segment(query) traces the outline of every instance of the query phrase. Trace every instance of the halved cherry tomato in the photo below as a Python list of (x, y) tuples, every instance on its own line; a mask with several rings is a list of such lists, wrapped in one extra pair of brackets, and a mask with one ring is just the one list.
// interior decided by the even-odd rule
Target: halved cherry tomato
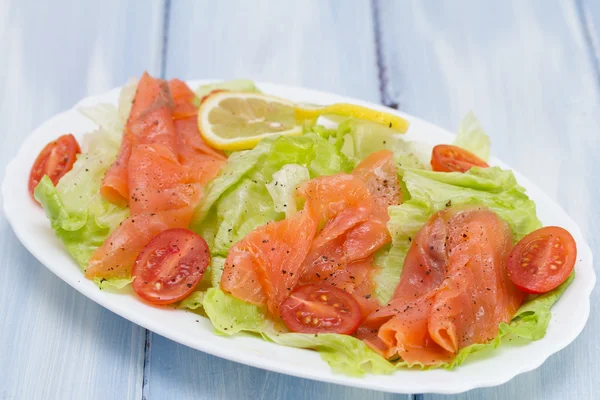
[(472, 153), (462, 148), (451, 145), (445, 145), (437, 145), (433, 148), (432, 153), (431, 166), (434, 171), (443, 172), (467, 172), (472, 166), (485, 167), (490, 167), (487, 163)]
[(44, 175), (48, 175), (55, 186), (61, 177), (71, 170), (76, 160), (76, 154), (81, 152), (80, 148), (76, 140), (72, 134), (67, 134), (60, 137), (56, 140), (46, 145), (36, 159), (30, 172), (28, 188), (31, 196), (33, 199), (34, 190)]
[(136, 293), (142, 298), (153, 304), (170, 304), (178, 301), (186, 297), (194, 291), (208, 265), (210, 257), (207, 244), (202, 237), (187, 229), (176, 228), (163, 231), (152, 239), (139, 254), (132, 269), (132, 276), (136, 276), (132, 284)]
[(507, 269), (511, 279), (518, 288), (528, 293), (537, 294), (548, 292), (557, 287), (567, 279), (574, 267), (577, 255), (576, 243), (571, 234), (563, 228), (552, 226), (536, 230), (520, 240), (510, 253), (508, 261)]
[(291, 331), (305, 333), (331, 333), (352, 334), (359, 326), (361, 319), (361, 309), (358, 303), (351, 294), (330, 285), (322, 284), (312, 284), (299, 287), (282, 303), (280, 308), (281, 316), (285, 324)]

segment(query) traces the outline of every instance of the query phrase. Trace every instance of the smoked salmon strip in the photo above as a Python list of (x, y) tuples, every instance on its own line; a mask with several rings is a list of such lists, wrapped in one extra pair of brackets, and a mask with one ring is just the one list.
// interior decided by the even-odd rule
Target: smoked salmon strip
[(165, 81), (152, 78), (145, 72), (140, 79), (137, 88), (131, 111), (124, 130), (120, 149), (116, 159), (106, 172), (100, 190), (101, 194), (108, 201), (120, 205), (129, 204), (128, 198), (129, 192), (129, 160), (133, 148), (140, 144), (160, 143), (164, 144), (176, 153), (176, 136), (172, 119), (173, 111), (173, 104)]
[(259, 305), (266, 305), (271, 314), (275, 316), (279, 316), (279, 307), (294, 289), (300, 279), (302, 263), (308, 252), (316, 229), (316, 224), (311, 215), (304, 211), (300, 211), (290, 218), (277, 222), (270, 222), (254, 230), (231, 248), (225, 263), (221, 280), (221, 288), (235, 296), (248, 302)]
[(102, 194), (107, 200), (129, 204), (130, 215), (93, 254), (86, 270), (87, 278), (129, 278), (133, 264), (139, 253), (150, 240), (159, 233), (169, 228), (188, 228), (194, 209), (201, 199), (203, 185), (217, 174), (225, 159), (223, 155), (208, 149), (200, 137), (192, 115), (174, 121), (174, 110), (186, 110), (190, 112), (195, 109), (193, 92), (181, 81), (171, 84), (177, 95), (174, 102), (166, 81), (152, 78), (146, 72), (139, 81), (131, 113), (126, 126), (118, 158), (105, 175)]
[(372, 274), (377, 270), (373, 263), (373, 254), (391, 240), (386, 227), (388, 217), (387, 206), (400, 203), (400, 187), (391, 152), (383, 151), (371, 155), (356, 167), (355, 173), (318, 177), (301, 184), (296, 192), (305, 199), (304, 209), (290, 218), (279, 222), (272, 222), (253, 231), (229, 250), (221, 282), (222, 289), (243, 300), (259, 305), (266, 305), (272, 315), (278, 316), (279, 306), (297, 286), (314, 283), (327, 283), (353, 294), (361, 304), (364, 318), (379, 305), (371, 295), (373, 291)]
[(414, 238), (404, 263), (401, 279), (389, 304), (380, 308), (369, 316), (356, 334), (387, 358), (401, 357), (405, 362), (431, 365), (452, 360), (460, 349), (475, 343), (487, 343), (498, 334), (499, 323), (510, 321), (525, 297), (511, 282), (505, 267), (513, 242), (509, 227), (495, 213), (483, 208), (451, 208), (436, 213)]
[(186, 83), (178, 79), (169, 80), (169, 89), (174, 101), (174, 122), (177, 134), (177, 145), (179, 161), (187, 170), (190, 175), (190, 180), (199, 183), (203, 185), (215, 177), (227, 159), (223, 152), (212, 148), (203, 140), (198, 130), (197, 115), (196, 96)]
[[(337, 175), (312, 179), (299, 191), (307, 197), (306, 206), (315, 210), (330, 209), (342, 198), (347, 203), (339, 207), (342, 211), (332, 216), (315, 239), (310, 252), (305, 261), (301, 283), (327, 283), (353, 294), (362, 307), (364, 318), (379, 305), (372, 295), (374, 288), (371, 276), (378, 270), (373, 261), (374, 253), (392, 240), (386, 226), (389, 219), (387, 207), (400, 204), (401, 200), (400, 183), (393, 160), (393, 152), (383, 150), (372, 154), (359, 163), (350, 175)], [(354, 182), (351, 187), (348, 182)]]

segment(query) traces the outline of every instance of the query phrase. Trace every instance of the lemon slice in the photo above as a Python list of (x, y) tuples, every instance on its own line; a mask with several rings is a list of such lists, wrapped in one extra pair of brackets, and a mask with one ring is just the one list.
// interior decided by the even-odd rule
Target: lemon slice
[(302, 135), (302, 127), (297, 124), (294, 115), (294, 104), (284, 99), (259, 93), (237, 92), (224, 91), (214, 93), (208, 96), (201, 105), (198, 111), (198, 128), (205, 141), (215, 148), (226, 150), (240, 150), (253, 148), (262, 138), (274, 135)]
[(327, 106), (315, 108), (295, 106), (295, 116), (297, 121), (303, 121), (309, 119), (315, 119), (323, 115), (334, 115), (352, 117), (377, 123), (398, 131), (404, 133), (407, 131), (410, 124), (407, 120), (399, 116), (357, 105), (345, 103), (338, 103)]

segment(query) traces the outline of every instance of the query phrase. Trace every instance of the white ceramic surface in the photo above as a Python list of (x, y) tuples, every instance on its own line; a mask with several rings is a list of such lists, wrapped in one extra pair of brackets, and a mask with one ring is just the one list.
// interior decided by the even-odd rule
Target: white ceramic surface
[[(589, 300), (595, 281), (591, 252), (575, 223), (558, 205), (520, 174), (514, 172), (520, 184), (527, 188), (529, 196), (537, 203), (539, 217), (545, 225), (561, 225), (572, 233), (578, 243), (578, 260), (576, 266), (576, 278), (553, 309), (553, 316), (545, 339), (524, 345), (503, 345), (489, 358), (471, 361), (453, 371), (437, 370), (426, 371), (400, 370), (391, 375), (369, 375), (362, 378), (354, 378), (333, 373), (315, 352), (284, 347), (247, 336), (228, 338), (214, 335), (209, 321), (195, 314), (179, 310), (150, 307), (131, 295), (100, 291), (93, 282), (86, 280), (81, 271), (54, 235), (42, 210), (32, 202), (27, 191), (27, 179), (32, 162), (46, 143), (66, 132), (73, 132), (78, 139), (85, 133), (94, 129), (95, 125), (76, 110), (79, 106), (106, 103), (116, 104), (119, 88), (104, 94), (84, 99), (73, 108), (50, 119), (32, 133), (7, 167), (2, 187), (6, 215), (20, 241), (38, 260), (59, 277), (81, 293), (110, 310), (133, 322), (175, 341), (210, 354), (256, 367), (301, 377), (346, 385), (399, 393), (418, 393), (423, 392), (456, 393), (479, 387), (499, 385), (519, 374), (537, 368), (551, 355), (571, 343), (583, 329), (589, 314)], [(264, 83), (258, 83), (263, 91), (296, 101), (324, 104), (335, 102), (351, 102), (380, 109), (385, 107), (335, 95), (301, 88)], [(407, 137), (426, 141), (432, 144), (452, 141), (452, 134), (429, 123), (407, 115), (401, 114), (412, 122)], [(190, 81), (192, 87), (208, 81)], [(491, 163), (505, 167), (500, 161), (493, 159)]]

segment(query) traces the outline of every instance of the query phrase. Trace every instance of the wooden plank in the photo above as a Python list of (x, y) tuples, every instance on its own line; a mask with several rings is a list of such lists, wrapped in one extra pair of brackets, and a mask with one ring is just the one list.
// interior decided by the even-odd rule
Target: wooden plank
[(576, 3), (580, 16), (584, 33), (584, 37), (587, 42), (589, 49), (590, 57), (595, 68), (599, 80), (600, 82), (600, 3), (593, 0), (577, 0)]
[[(0, 134), (2, 141), (0, 148), (0, 167), (2, 171), (30, 131), (50, 116), (71, 106), (81, 98), (123, 84), (129, 76), (138, 75), (147, 67), (154, 74), (159, 74), (163, 6), (159, 2), (139, 9), (137, 2), (114, 0), (97, 3), (68, 1), (64, 0), (42, 3), (32, 0), (8, 0), (0, 3), (0, 94)], [(0, 399), (78, 399), (141, 398), (145, 330), (119, 317), (87, 299), (62, 282), (39, 263), (21, 246), (4, 217), (0, 215), (0, 319), (2, 326), (0, 330)]]
[(245, 77), (251, 79), (303, 86), (330, 91), (372, 101), (379, 101), (375, 44), (369, 0), (352, 0), (340, 4), (334, 0), (322, 1), (315, 0), (299, 2), (276, 2), (265, 0), (249, 2), (241, 0), (214, 1), (173, 1), (168, 42), (167, 65), (167, 76), (185, 79), (220, 78), (224, 79)]
[[(204, 1), (196, 2), (177, 1), (172, 3), (168, 49), (167, 76), (187, 79), (200, 78), (226, 78), (242, 77), (304, 86), (346, 94), (373, 101), (379, 101), (378, 82), (371, 11), (369, 1), (348, 1), (343, 4), (333, 1), (287, 2)], [(147, 374), (149, 382), (144, 392), (148, 399), (176, 398), (181, 399), (284, 399), (407, 399), (409, 396), (398, 396), (315, 382), (264, 371), (224, 360), (184, 347), (157, 335), (153, 336)]]
[[(454, 130), (463, 116), (471, 109), (478, 116), (492, 139), (493, 153), (527, 176), (561, 204), (578, 223), (596, 255), (600, 252), (600, 218), (594, 200), (600, 198), (597, 182), (597, 155), (600, 150), (600, 96), (594, 67), (577, 8), (573, 2), (520, 1), (482, 2), (474, 0), (453, 2), (423, 1), (398, 2), (385, 0), (377, 2), (382, 48), (382, 59), (386, 77), (385, 97), (399, 104), (400, 109)], [(552, 357), (538, 370), (525, 374), (498, 388), (476, 390), (455, 397), (425, 396), (426, 399), (489, 399), (523, 398), (532, 399), (599, 398), (600, 351), (596, 333), (600, 328), (600, 293), (594, 291), (590, 319), (582, 335), (570, 346)]]

